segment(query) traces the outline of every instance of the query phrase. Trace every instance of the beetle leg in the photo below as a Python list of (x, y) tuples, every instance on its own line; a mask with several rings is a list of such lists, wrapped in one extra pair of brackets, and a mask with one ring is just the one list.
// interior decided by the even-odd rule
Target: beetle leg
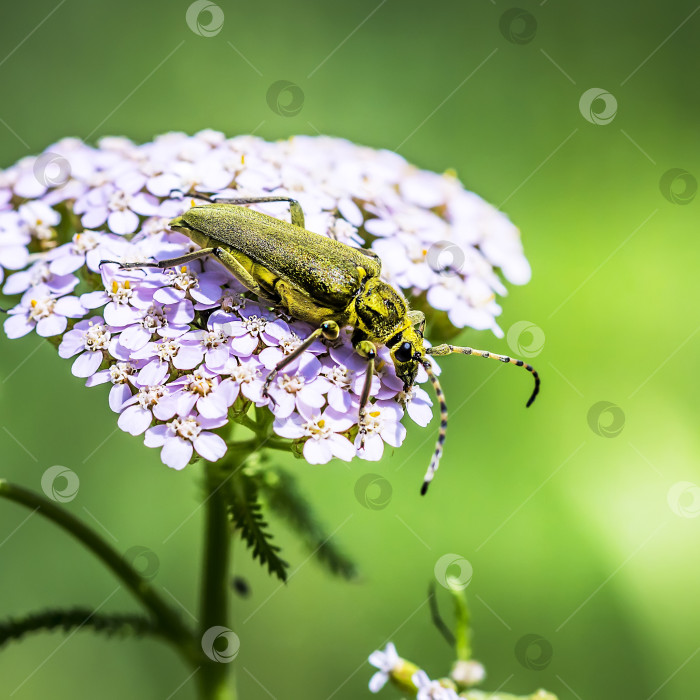
[(111, 260), (100, 260), (99, 267), (104, 264), (111, 263), (118, 264), (121, 269), (131, 269), (155, 267), (156, 268), (166, 268), (188, 263), (192, 261), (215, 253), (216, 248), (206, 248), (196, 251), (174, 258), (151, 262), (122, 262)]
[(284, 196), (251, 197), (237, 198), (218, 197), (217, 195), (205, 195), (199, 192), (189, 192), (188, 196), (206, 201), (210, 203), (221, 203), (238, 205), (273, 202), (288, 202), (290, 206), (291, 222), (292, 224), (301, 228), (305, 228), (305, 220), (302, 208), (299, 202), (292, 198)]
[(416, 310), (408, 311), (408, 317), (410, 321), (412, 326), (418, 326), (421, 336), (424, 332), (425, 324), (426, 323), (425, 314), (421, 311)]
[(256, 295), (261, 303), (273, 306), (277, 306), (280, 300), (271, 300), (265, 295), (267, 294), (240, 262), (227, 250), (221, 247), (217, 247), (212, 249), (208, 249), (229, 271), (238, 281), (250, 291)]
[(369, 399), (374, 371), (377, 352), (376, 347), (371, 341), (366, 340), (362, 340), (355, 345), (356, 352), (361, 356), (367, 359), (368, 363), (362, 393), (360, 398), (359, 419), (360, 449), (364, 449), (365, 433), (362, 425)]
[(119, 265), (121, 269), (133, 269), (154, 267), (159, 268), (167, 268), (188, 263), (197, 259), (212, 255), (219, 259), (222, 263), (242, 285), (255, 294), (263, 304), (276, 305), (280, 302), (268, 299), (265, 292), (249, 273), (230, 252), (220, 247), (205, 248), (174, 258), (151, 262), (122, 262), (110, 260), (103, 260), (98, 264), (114, 263)]
[(461, 347), (448, 344), (443, 344), (426, 349), (426, 354), (434, 356), (442, 356), (454, 353), (459, 353), (467, 355), (474, 355), (490, 359), (498, 360), (504, 363), (510, 363), (520, 367), (523, 367), (533, 375), (535, 382), (535, 387), (526, 405), (528, 407), (533, 403), (540, 390), (540, 379), (538, 373), (530, 364), (526, 364), (521, 360), (504, 355), (497, 354), (487, 351), (479, 350), (468, 347)]
[(374, 251), (370, 249), (362, 248), (357, 248), (358, 252), (362, 253), (368, 257), (376, 261), (381, 267), (381, 259), (379, 255)]
[(340, 330), (338, 325), (334, 320), (329, 320), (323, 322), (319, 328), (314, 331), (293, 351), (279, 362), (266, 378), (262, 391), (263, 396), (271, 399), (274, 404), (274, 400), (268, 393), (269, 387), (272, 382), (279, 372), (298, 357), (321, 336), (329, 340), (333, 340), (337, 339)]

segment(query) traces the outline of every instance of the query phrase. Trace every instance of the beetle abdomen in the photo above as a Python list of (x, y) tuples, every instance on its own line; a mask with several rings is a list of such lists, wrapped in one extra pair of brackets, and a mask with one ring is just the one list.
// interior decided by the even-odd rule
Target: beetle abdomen
[(201, 245), (222, 245), (229, 246), (283, 279), (307, 292), (311, 297), (335, 309), (345, 309), (359, 291), (363, 278), (378, 276), (382, 267), (379, 260), (355, 248), (245, 207), (222, 204), (213, 204), (192, 208), (172, 222), (171, 226), (183, 232)]

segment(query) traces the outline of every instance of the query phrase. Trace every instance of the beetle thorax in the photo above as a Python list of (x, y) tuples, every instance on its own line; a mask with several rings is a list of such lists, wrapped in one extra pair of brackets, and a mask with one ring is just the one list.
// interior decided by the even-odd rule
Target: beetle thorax
[(369, 278), (356, 298), (354, 308), (357, 319), (357, 327), (375, 342), (383, 343), (393, 336), (400, 330), (408, 325), (407, 317), (408, 306), (403, 296), (391, 286), (377, 278)]

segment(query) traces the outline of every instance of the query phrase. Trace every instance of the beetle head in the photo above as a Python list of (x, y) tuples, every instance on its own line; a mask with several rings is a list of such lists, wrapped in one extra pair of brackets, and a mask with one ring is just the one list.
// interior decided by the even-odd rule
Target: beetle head
[(412, 326), (410, 326), (392, 337), (386, 344), (390, 351), (397, 375), (404, 383), (404, 391), (408, 391), (415, 381), (419, 367), (425, 362), (425, 352), (422, 333)]

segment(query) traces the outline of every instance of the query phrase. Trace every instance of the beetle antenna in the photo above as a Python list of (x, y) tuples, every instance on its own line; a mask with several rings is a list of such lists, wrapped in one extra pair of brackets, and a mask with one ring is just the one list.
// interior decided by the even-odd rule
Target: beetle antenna
[(421, 495), (425, 495), (429, 485), (434, 477), (439, 465), (443, 450), (444, 443), (446, 438), (447, 422), (448, 413), (444, 395), (439, 381), (432, 369), (431, 363), (427, 358), (421, 363), (427, 372), (432, 385), (434, 389), (439, 403), (440, 411), (440, 424), (439, 433), (432, 459), (424, 478), (421, 490)]
[(460, 347), (447, 344), (426, 348), (426, 353), (435, 356), (442, 356), (454, 353), (477, 356), (489, 359), (494, 359), (506, 363), (514, 364), (515, 366), (522, 367), (533, 375), (535, 382), (535, 386), (533, 392), (527, 402), (525, 407), (529, 407), (534, 401), (540, 390), (540, 386), (541, 382), (537, 371), (530, 365), (521, 360), (504, 355), (497, 354), (489, 351), (479, 350), (469, 347)]

